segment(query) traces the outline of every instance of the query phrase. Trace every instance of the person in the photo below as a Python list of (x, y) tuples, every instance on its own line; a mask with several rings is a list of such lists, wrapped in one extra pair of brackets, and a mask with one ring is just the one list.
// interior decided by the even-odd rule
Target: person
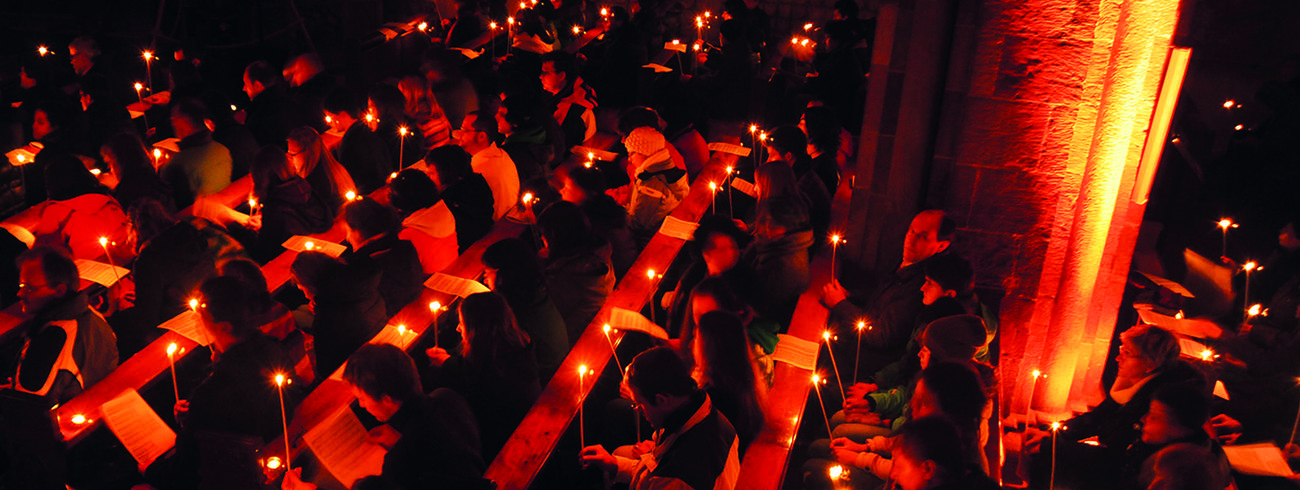
[(538, 363), (540, 381), (544, 385), (556, 371), (567, 355), (571, 344), (563, 318), (551, 300), (536, 253), (524, 240), (517, 238), (506, 238), (492, 244), (485, 250), (481, 259), (484, 267), (484, 284), (504, 297), (514, 312), (519, 326), (532, 340)]
[(335, 151), (335, 157), (353, 179), (357, 187), (354, 191), (361, 195), (368, 194), (383, 186), (389, 174), (393, 171), (392, 159), (388, 153), (387, 145), (364, 124), (362, 118), (365, 113), (365, 104), (352, 90), (341, 88), (333, 91), (324, 99), (325, 116), (332, 131), (344, 134)]
[(299, 322), (299, 328), (311, 334), (315, 338), (316, 370), (317, 377), (328, 377), (359, 347), (372, 339), (384, 326), (388, 318), (382, 297), (378, 294), (379, 270), (351, 266), (320, 252), (308, 251), (297, 254), (291, 265), (292, 278), (309, 302), (295, 316)]
[(319, 133), (311, 127), (300, 127), (290, 132), (286, 143), (289, 155), (295, 174), (310, 183), (313, 194), (328, 205), (332, 221), (335, 212), (346, 202), (346, 192), (351, 191), (356, 192), (357, 187), (349, 173), (327, 149)]
[(133, 134), (122, 133), (111, 137), (100, 147), (100, 155), (117, 182), (112, 191), (114, 197), (123, 208), (130, 209), (139, 199), (152, 199), (163, 205), (164, 209), (174, 212), (175, 206), (172, 200), (172, 189), (161, 178), (156, 171), (139, 137)]
[(19, 269), (19, 299), (23, 313), (32, 317), (24, 326), (24, 342), (12, 383), (13, 390), (42, 397), (49, 406), (64, 403), (101, 380), (118, 366), (118, 357), (115, 335), (103, 317), (88, 305), (88, 296), (79, 290), (80, 280), (77, 267), (67, 252), (50, 246), (37, 246), (19, 256), (17, 262)]
[(421, 147), (431, 149), (451, 143), (450, 134), (453, 128), (445, 112), (436, 99), (428, 90), (426, 81), (417, 75), (411, 75), (399, 79), (398, 88), (405, 98), (405, 116), (415, 122), (423, 139)]
[[(46, 191), (50, 198), (43, 207), (39, 208), (39, 219), (30, 232), (41, 240), (51, 240), (67, 246), (75, 259), (99, 260), (107, 254), (112, 256), (120, 264), (124, 264), (134, 256), (126, 244), (129, 233), (129, 224), (125, 213), (119, 204), (95, 178), (77, 157), (65, 154), (51, 159), (46, 169)], [(101, 237), (107, 239), (107, 246), (100, 244)]]
[(266, 279), (258, 265), (250, 259), (239, 257), (228, 259), (221, 263), (218, 272), (222, 276), (236, 278), (247, 293), (248, 297), (248, 323), (269, 336), (283, 343), (293, 335), (302, 332), (296, 328), (292, 313), (286, 306), (274, 299), (269, 291)]
[(530, 337), (518, 327), (515, 315), (504, 298), (493, 291), (467, 296), (458, 306), (459, 323), (457, 329), (462, 338), (458, 355), (453, 355), (441, 347), (429, 348), (426, 353), (432, 367), (436, 369), (427, 381), (432, 386), (450, 387), (465, 397), (480, 420), (484, 455), (489, 458), (494, 457), (532, 407), (541, 391), (534, 352)]
[(606, 298), (613, 290), (615, 279), (610, 258), (611, 250), (608, 243), (591, 233), (591, 225), (577, 205), (564, 201), (550, 204), (538, 217), (537, 222), (545, 248), (545, 262), (544, 273), (548, 290), (567, 327), (567, 337), (574, 343), (579, 338), (600, 310)]
[[(921, 289), (923, 307), (916, 320), (916, 327), (905, 348), (903, 357), (875, 372), (870, 378), (879, 386), (896, 386), (904, 384), (920, 370), (919, 353), (923, 346), (921, 339), (928, 325), (941, 319), (956, 316), (979, 314), (978, 305), (972, 304), (968, 307), (966, 301), (956, 299), (959, 295), (965, 299), (973, 299), (973, 269), (969, 261), (955, 254), (943, 254), (926, 261), (924, 269), (925, 279)], [(987, 346), (992, 337), (987, 319), (977, 323), (985, 330), (984, 341), (978, 347), (975, 358), (981, 361), (986, 361), (988, 350)]]
[(396, 210), (366, 196), (345, 204), (343, 210), (346, 240), (352, 247), (341, 258), (350, 265), (378, 268), (382, 273), (378, 290), (385, 303), (387, 312), (394, 314), (418, 298), (423, 289), (422, 284), (424, 278), (415, 246), (410, 242), (399, 237), (400, 222)]
[(637, 460), (612, 455), (599, 445), (584, 447), (580, 455), (584, 466), (595, 466), (612, 475), (616, 481), (628, 484), (631, 490), (646, 490), (654, 488), (700, 488), (733, 489), (739, 476), (738, 439), (735, 430), (725, 416), (719, 412), (706, 392), (700, 390), (682, 359), (668, 347), (655, 347), (637, 355), (629, 365), (622, 384), (624, 396), (631, 400), (656, 431), (652, 450), (645, 451)]
[(31, 127), (33, 139), (43, 145), (43, 149), (38, 152), (31, 163), (21, 167), (23, 178), (25, 203), (30, 207), (43, 202), (48, 198), (46, 187), (46, 169), (54, 160), (73, 156), (79, 135), (76, 129), (74, 112), (63, 101), (55, 99), (43, 102), (34, 108)]
[(815, 240), (806, 209), (798, 196), (760, 198), (754, 229), (755, 239), (742, 255), (742, 259), (752, 271), (757, 284), (763, 284), (762, 288), (757, 290), (754, 304), (760, 315), (782, 324), (788, 324), (793, 314), (799, 298), (810, 284), (809, 251)]
[(252, 257), (262, 262), (271, 260), (283, 251), (282, 242), (293, 236), (325, 232), (332, 226), (333, 211), (313, 191), (307, 181), (295, 174), (287, 156), (278, 146), (266, 146), (259, 152), (252, 170), (254, 194), (260, 207), (260, 213), (250, 223), (257, 232), (256, 242), (252, 248)]
[(455, 218), (455, 227), (458, 245), (458, 252), (462, 253), (491, 230), (493, 224), (494, 202), (492, 191), (483, 176), (473, 171), (470, 155), (460, 146), (452, 145), (445, 145), (431, 149), (425, 157), (429, 177), (437, 186), (442, 199)]
[(679, 335), (689, 313), (691, 291), (702, 281), (710, 277), (725, 277), (736, 295), (751, 303), (753, 294), (750, 288), (754, 285), (749, 270), (740, 260), (742, 252), (753, 238), (739, 227), (734, 220), (718, 215), (708, 215), (701, 218), (691, 241), (687, 242), (686, 249), (692, 262), (679, 277), (673, 291), (664, 292), (661, 303), (669, 311), (664, 324), (669, 331), (670, 336)]
[[(157, 460), (144, 471), (147, 481), (161, 488), (253, 488), (263, 479), (255, 450), (281, 434), (279, 394), (273, 380), (276, 374), (292, 378), (292, 363), (273, 339), (263, 335), (249, 320), (247, 305), (248, 296), (243, 284), (232, 277), (217, 276), (204, 281), (198, 290), (198, 308), (200, 327), (211, 336), (214, 362), (210, 374), (183, 399), (177, 401), (174, 410), (180, 428), (173, 450)], [(285, 407), (291, 414), (297, 399), (295, 389), (285, 392)], [(222, 461), (206, 460), (208, 454), (222, 454)]]
[(1204, 428), (1208, 418), (1210, 406), (1209, 394), (1204, 384), (1193, 381), (1162, 386), (1152, 394), (1149, 410), (1143, 417), (1140, 438), (1127, 449), (1125, 463), (1121, 469), (1120, 484), (1132, 487), (1147, 487), (1154, 478), (1154, 464), (1170, 453), (1194, 448), (1207, 452), (1211, 457), (1206, 459), (1207, 467), (1199, 471), (1205, 478), (1218, 484), (1213, 488), (1226, 488), (1229, 482), (1227, 478), (1231, 470), (1223, 450)]
[(745, 450), (765, 426), (764, 405), (765, 392), (758, 382), (755, 364), (744, 324), (739, 316), (725, 311), (712, 311), (702, 315), (697, 325), (697, 332), (692, 351), (695, 366), (693, 376), (701, 388), (708, 393), (718, 410), (732, 422), (740, 442), (739, 451), (742, 458)]
[(862, 343), (867, 352), (859, 369), (868, 372), (873, 372), (901, 358), (907, 341), (913, 330), (916, 319), (923, 305), (917, 292), (924, 282), (924, 261), (949, 249), (957, 226), (943, 211), (927, 210), (919, 213), (912, 219), (904, 240), (902, 257), (897, 267), (881, 275), (874, 286), (850, 298), (850, 294), (838, 280), (827, 283), (822, 289), (822, 302), (831, 309), (830, 322), (842, 326), (852, 326), (862, 319), (871, 320), (873, 328), (864, 333)]
[(826, 241), (830, 218), (833, 189), (830, 184), (838, 185), (838, 177), (832, 183), (823, 178), (814, 170), (812, 161), (807, 152), (807, 139), (802, 131), (796, 127), (787, 125), (775, 128), (769, 135), (765, 143), (768, 156), (768, 164), (778, 162), (790, 166), (795, 176), (798, 188), (809, 204), (809, 214), (814, 234), (820, 244)]
[(130, 116), (124, 105), (114, 98), (107, 85), (108, 81), (101, 77), (91, 77), (82, 80), (79, 94), (82, 110), (82, 119), (85, 125), (85, 140), (82, 145), (86, 152), (91, 154), (111, 136), (120, 133), (136, 133)]
[(385, 344), (367, 344), (350, 356), (343, 377), (364, 409), (385, 425), (376, 431), (378, 441), (387, 448), (381, 476), (397, 488), (407, 490), (425, 488), (432, 482), (448, 487), (472, 489), (487, 488), (489, 484), (481, 478), (486, 466), (481, 455), (477, 423), (465, 400), (450, 389), (439, 389), (426, 396), (421, 389), (421, 380), (413, 360), (399, 348)]
[(324, 102), (328, 96), (338, 85), (338, 79), (325, 71), (324, 64), (318, 53), (310, 52), (291, 57), (281, 72), (288, 86), (287, 95), (302, 112), (301, 120), (310, 122), (313, 128), (319, 131), (326, 131)]
[(904, 490), (935, 490), (958, 489), (981, 490), (998, 488), (997, 484), (985, 475), (966, 471), (967, 464), (960, 443), (962, 436), (957, 427), (940, 416), (930, 416), (910, 423), (902, 428), (894, 452), (896, 460), (888, 477)]
[[(500, 146), (510, 156), (520, 174), (520, 182), (529, 182), (541, 178), (545, 178), (546, 170), (551, 168), (556, 156), (566, 154), (563, 142), (548, 130), (532, 108), (536, 105), (535, 97), (527, 93), (507, 95), (500, 103), (495, 117), (498, 131), (504, 138)], [(551, 119), (550, 124), (556, 124)]]
[[(207, 90), (201, 94), (200, 99), (208, 109), (209, 121), (212, 125), (212, 140), (226, 147), (231, 156), (232, 167), (231, 176), (232, 182), (249, 174), (254, 159), (260, 147), (252, 132), (243, 124), (236, 121), (234, 106), (226, 95), (216, 90)], [(186, 64), (179, 64), (175, 66), (183, 66)]]
[(580, 77), (574, 55), (564, 51), (552, 51), (541, 56), (542, 66), (541, 73), (539, 77), (544, 91), (551, 95), (547, 106), (552, 107), (555, 121), (560, 125), (564, 135), (565, 149), (581, 145), (596, 134), (597, 128), (594, 111), (597, 105), (596, 94)]
[(833, 198), (839, 187), (841, 169), (847, 164), (848, 153), (843, 148), (841, 137), (843, 130), (840, 126), (833, 111), (823, 105), (809, 105), (805, 109), (798, 126), (807, 137), (807, 152), (811, 169), (821, 180)]
[(453, 131), (453, 139), (472, 156), (471, 163), (474, 172), (482, 175), (492, 190), (494, 206), (493, 219), (500, 219), (519, 201), (520, 183), (519, 172), (508, 154), (496, 145), (496, 141), (500, 138), (494, 119), (482, 117), (481, 111), (470, 111), (463, 120), (460, 129)]
[(646, 126), (634, 130), (624, 138), (623, 143), (628, 151), (629, 174), (632, 178), (631, 196), (627, 205), (630, 221), (629, 225), (640, 238), (640, 242), (646, 242), (662, 222), (677, 206), (689, 191), (686, 171), (674, 165), (664, 137), (656, 130)]
[[(399, 170), (419, 161), (425, 153), (424, 139), (416, 136), (419, 127), (405, 113), (406, 100), (400, 90), (394, 85), (382, 83), (371, 88), (368, 93), (368, 114), (374, 118), (373, 132), (386, 142), (388, 149), (388, 153), (393, 159), (393, 166)], [(407, 134), (403, 136), (399, 128), (406, 128)]]
[(730, 313), (740, 318), (749, 342), (747, 349), (753, 356), (765, 380), (770, 382), (773, 371), (773, 360), (771, 356), (775, 349), (781, 325), (757, 314), (754, 307), (740, 298), (729, 281), (723, 277), (708, 277), (699, 282), (690, 292), (688, 317), (678, 339), (670, 341), (670, 345), (679, 344), (683, 357), (689, 361), (698, 334), (697, 327), (703, 315), (713, 311), (722, 311)]
[(616, 277), (622, 277), (630, 268), (637, 258), (639, 251), (630, 229), (627, 210), (612, 197), (606, 194), (606, 181), (601, 170), (584, 166), (563, 167), (556, 174), (560, 182), (559, 194), (562, 199), (580, 206), (591, 224), (593, 232), (610, 243), (612, 248), (611, 260), (615, 270)]
[(312, 123), (301, 119), (301, 111), (297, 109), (289, 98), (281, 72), (266, 61), (258, 60), (246, 66), (243, 76), (243, 90), (250, 102), (246, 109), (245, 125), (253, 134), (259, 145), (283, 145), (291, 130)]
[(1040, 443), (1050, 433), (1032, 426), (1025, 431), (1025, 445), (1032, 450), (1038, 447), (1037, 456), (1031, 462), (1031, 482), (1045, 481), (1049, 476), (1049, 460), (1057, 458), (1057, 481), (1091, 485), (1107, 485), (1117, 473), (1109, 469), (1121, 467), (1125, 449), (1140, 438), (1139, 422), (1148, 412), (1152, 395), (1163, 385), (1192, 381), (1204, 383), (1203, 375), (1187, 362), (1179, 359), (1180, 350), (1176, 336), (1161, 328), (1149, 325), (1137, 325), (1120, 334), (1121, 344), (1116, 362), (1118, 366), (1117, 377), (1107, 391), (1106, 399), (1093, 409), (1063, 422), (1057, 438), (1066, 441), (1077, 441), (1096, 436), (1100, 446), (1071, 442), (1045, 446)]
[(171, 123), (175, 133), (181, 140), (178, 144), (180, 151), (171, 157), (160, 169), (159, 174), (172, 188), (176, 205), (181, 208), (188, 207), (197, 199), (220, 191), (230, 184), (232, 163), (229, 151), (222, 145), (212, 140), (212, 135), (203, 122), (207, 119), (205, 106), (196, 99), (182, 99), (171, 103)]
[(435, 184), (424, 171), (414, 168), (407, 168), (399, 173), (389, 184), (389, 194), (390, 204), (397, 209), (403, 219), (399, 237), (416, 245), (423, 270), (428, 275), (442, 270), (458, 258), (458, 250), (455, 217), (441, 197)]

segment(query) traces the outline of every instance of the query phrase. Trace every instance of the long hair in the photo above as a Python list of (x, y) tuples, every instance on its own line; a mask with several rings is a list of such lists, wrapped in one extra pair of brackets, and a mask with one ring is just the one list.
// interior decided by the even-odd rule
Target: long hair
[(744, 325), (738, 316), (724, 311), (708, 312), (700, 318), (696, 340), (701, 359), (696, 359), (698, 369), (703, 379), (699, 380), (702, 388), (716, 387), (735, 397), (736, 409), (745, 413), (743, 417), (737, 417), (735, 422), (739, 424), (741, 419), (748, 421), (751, 427), (737, 427), (738, 431), (754, 434), (761, 428), (764, 415), (763, 406), (763, 393), (759, 386), (749, 341)]
[(303, 155), (303, 164), (301, 168), (296, 169), (296, 174), (304, 179), (308, 179), (317, 168), (323, 166), (330, 185), (330, 189), (314, 189), (318, 194), (328, 196), (342, 196), (346, 191), (356, 189), (355, 183), (348, 172), (333, 156), (326, 148), (319, 133), (313, 128), (304, 126), (291, 131), (288, 138), (298, 144)]
[[(754, 317), (754, 312), (752, 307), (740, 299), (727, 279), (720, 276), (705, 278), (691, 290), (691, 302), (686, 313), (685, 324), (681, 334), (682, 345), (684, 349), (690, 349), (697, 334), (697, 325), (695, 319), (694, 298), (702, 296), (711, 298), (718, 304), (719, 310), (730, 313), (738, 317), (743, 325), (747, 325)], [(691, 359), (691, 353), (689, 350), (683, 353), (685, 358)]]
[(494, 292), (486, 292), (469, 295), (461, 303), (458, 311), (466, 336), (462, 344), (462, 352), (467, 361), (477, 369), (490, 371), (503, 376), (500, 359), (526, 347), (530, 340), (528, 335), (518, 328), (514, 314), (503, 296)]
[(267, 145), (258, 152), (254, 159), (251, 171), (254, 187), (254, 194), (264, 200), (268, 197), (269, 189), (273, 186), (294, 177), (295, 173), (286, 153), (276, 145)]
[(120, 133), (109, 138), (101, 147), (101, 152), (106, 150), (114, 156), (114, 160), (111, 171), (121, 179), (126, 176), (145, 172), (156, 173), (146, 149), (139, 137), (131, 133)]

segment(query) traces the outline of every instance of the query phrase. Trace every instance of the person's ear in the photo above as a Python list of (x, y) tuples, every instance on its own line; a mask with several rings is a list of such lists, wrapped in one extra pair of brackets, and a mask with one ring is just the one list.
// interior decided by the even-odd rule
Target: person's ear
[(657, 406), (661, 406), (669, 401), (669, 397), (663, 393), (654, 395), (653, 399), (654, 401), (653, 405)]
[(68, 284), (59, 284), (53, 288), (58, 292), (57, 297), (67, 297), (70, 293)]
[(954, 298), (958, 295), (956, 290), (943, 290), (942, 295), (943, 296)]
[(951, 240), (947, 241), (942, 241), (938, 242), (937, 247), (938, 247), (934, 254), (940, 253), (946, 250), (951, 244)]
[(263, 83), (259, 81), (253, 81), (251, 85), (253, 87), (259, 92), (265, 91), (265, 87)]
[(926, 460), (920, 464), (920, 468), (924, 477), (925, 481), (930, 481), (934, 479), (937, 469), (936, 463), (932, 460)]

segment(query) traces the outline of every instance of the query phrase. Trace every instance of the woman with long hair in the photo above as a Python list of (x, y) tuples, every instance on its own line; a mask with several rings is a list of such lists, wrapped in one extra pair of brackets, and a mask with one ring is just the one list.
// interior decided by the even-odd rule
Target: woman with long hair
[(756, 376), (755, 365), (743, 323), (737, 315), (724, 311), (712, 311), (701, 316), (697, 329), (697, 335), (692, 352), (695, 365), (693, 376), (702, 389), (708, 393), (714, 404), (732, 423), (739, 437), (742, 453), (765, 425), (763, 406), (764, 391)]
[(288, 156), (292, 165), (293, 173), (307, 181), (315, 194), (327, 204), (332, 212), (336, 212), (346, 201), (346, 193), (358, 189), (347, 171), (326, 148), (319, 133), (313, 128), (304, 126), (291, 131), (287, 140)]
[(255, 158), (251, 171), (255, 195), (261, 205), (260, 220), (252, 223), (257, 232), (256, 244), (253, 248), (253, 257), (262, 262), (272, 259), (282, 251), (282, 242), (295, 235), (305, 235), (327, 231), (333, 224), (334, 210), (316, 193), (308, 182), (300, 176), (284, 151), (272, 144), (263, 148)]
[(134, 203), (143, 198), (151, 198), (159, 202), (167, 211), (175, 211), (170, 188), (158, 175), (142, 142), (136, 134), (122, 133), (109, 138), (100, 148), (100, 155), (109, 168), (110, 174), (118, 180), (111, 193), (123, 208), (130, 209)]
[(541, 390), (529, 336), (518, 327), (512, 310), (504, 297), (494, 291), (470, 295), (462, 301), (458, 310), (459, 324), (457, 329), (462, 338), (459, 353), (454, 356), (440, 346), (426, 350), (431, 365), (437, 369), (424, 379), (434, 385), (424, 388), (449, 387), (464, 395), (480, 422), (484, 458), (490, 460), (497, 453), (532, 406)]

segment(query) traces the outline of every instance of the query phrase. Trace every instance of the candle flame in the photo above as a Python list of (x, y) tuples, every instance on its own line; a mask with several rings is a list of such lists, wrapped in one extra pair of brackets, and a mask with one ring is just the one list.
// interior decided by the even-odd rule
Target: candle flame
[(408, 133), (409, 129), (405, 126), (399, 126), (398, 131), (400, 136), (405, 137)]
[(758, 129), (757, 125), (753, 124), (752, 123), (749, 127), (749, 132), (751, 133), (755, 133)]
[(710, 181), (709, 184), (710, 189), (715, 192), (716, 192), (717, 188), (717, 184), (714, 182)]
[(1061, 423), (1058, 421), (1056, 422), (1052, 422), (1051, 426), (1051, 430), (1053, 431), (1057, 431), (1061, 429), (1062, 427)]
[(799, 43), (799, 39), (796, 35), (796, 37), (792, 37), (791, 42), (791, 43), (796, 45)]
[(1036, 379), (1042, 375), (1041, 371), (1035, 368), (1032, 372), (1033, 377)]
[(490, 29), (495, 30), (498, 26), (498, 25), (495, 21), (491, 21), (489, 24)]
[(366, 121), (366, 122), (371, 123), (369, 122), (374, 122), (374, 114), (367, 112), (364, 117)]
[(350, 190), (345, 193), (346, 200), (350, 201), (354, 200), (357, 198), (357, 194), (353, 191)]
[(593, 167), (593, 161), (589, 160), (583, 163), (584, 168), (585, 168), (589, 169)]
[(1229, 228), (1237, 228), (1238, 226), (1232, 219), (1228, 218), (1223, 218), (1216, 224), (1225, 231)]
[(20, 163), (24, 163), (26, 160), (26, 156), (20, 153), (17, 156), (17, 161)]
[(1223, 107), (1226, 109), (1230, 109), (1234, 107), (1236, 104), (1235, 100), (1229, 99), (1223, 103)]
[(833, 234), (830, 238), (832, 244), (838, 245), (841, 241), (841, 237), (837, 234)]
[(1200, 354), (1201, 360), (1209, 362), (1214, 356), (1214, 351), (1208, 349), (1204, 349)]
[(726, 173), (729, 174), (733, 173), (733, 167), (729, 166), (727, 166), (726, 169)]
[(609, 15), (609, 11), (607, 8), (603, 7), (602, 7), (600, 11), (600, 15), (603, 16), (607, 16)]
[(587, 155), (587, 160), (592, 161), (594, 161), (595, 160), (595, 156), (594, 152), (588, 152)]
[(427, 30), (428, 26), (428, 22), (420, 22), (417, 26), (418, 30), (423, 31)]
[(1262, 305), (1260, 304), (1254, 304), (1248, 309), (1248, 313), (1251, 317), (1259, 315), (1261, 313)]
[(811, 376), (811, 380), (814, 385), (820, 384), (821, 379), (819, 375), (818, 374), (814, 374)]
[(442, 306), (441, 306), (440, 302), (436, 301), (432, 301), (429, 305), (430, 310), (436, 312), (440, 310)]
[(236, 111), (237, 111), (237, 107), (234, 104), (230, 105), (231, 112)]
[(1244, 129), (1244, 125), (1240, 124), (1239, 124), (1234, 127), (1235, 130), (1239, 131)]
[(578, 34), (582, 31), (581, 30), (580, 26), (576, 25), (575, 24), (572, 28), (572, 31), (574, 34)]
[(188, 300), (188, 304), (191, 310), (195, 310), (198, 308), (199, 302), (196, 298), (192, 298)]
[(831, 339), (831, 333), (829, 330), (825, 330), (822, 335), (823, 339), (827, 341), (828, 343)]
[(273, 470), (278, 469), (281, 465), (281, 461), (279, 457), (274, 456), (267, 459), (266, 463), (266, 467)]
[(87, 421), (84, 415), (80, 414), (76, 414), (72, 416), (71, 421), (75, 424), (81, 425)]
[(1258, 268), (1258, 264), (1253, 261), (1248, 261), (1242, 266), (1245, 271), (1250, 272)]
[(153, 52), (147, 50), (142, 52), (142, 56), (146, 61), (150, 61), (153, 57)]
[(304, 245), (305, 249), (309, 251), (313, 249), (315, 246), (314, 242), (310, 241), (307, 241)]
[(828, 472), (830, 479), (838, 479), (843, 475), (843, 469), (841, 465), (836, 465), (829, 468)]
[(656, 272), (652, 269), (648, 269), (646, 274), (649, 279), (654, 279), (656, 276)]
[(707, 18), (711, 17), (711, 12), (709, 11), (705, 11), (704, 13), (704, 17)]
[(586, 375), (588, 371), (588, 367), (585, 365), (580, 365), (578, 369), (580, 376), (584, 376)]
[(866, 322), (861, 320), (857, 322), (856, 328), (860, 331), (866, 328)]
[(285, 377), (283, 374), (277, 373), (274, 379), (277, 386), (283, 386), (285, 382)]
[(143, 84), (139, 82), (135, 82), (133, 85), (134, 90), (138, 92), (142, 90), (143, 88)]
[(603, 327), (603, 332), (607, 335), (611, 332), (612, 328), (609, 324), (604, 324)]
[(534, 195), (530, 192), (526, 192), (522, 197), (522, 202), (526, 205), (531, 204), (534, 199)]
[[(511, 16), (507, 18), (507, 23), (512, 26), (515, 24), (515, 20), (514, 17)], [(523, 6), (522, 2), (521, 4), (521, 8)]]
[(170, 343), (167, 348), (166, 351), (168, 356), (170, 357), (174, 355), (176, 353), (177, 349), (177, 344), (175, 343)]
[(800, 45), (805, 47), (809, 44), (810, 40), (811, 39), (805, 38), (800, 41)]
[(813, 23), (806, 23), (803, 27), (805, 31), (808, 31), (812, 29), (814, 25)]
[(40, 47), (39, 45), (37, 50), (40, 56), (44, 56), (49, 53), (49, 52), (46, 46), (42, 45)]
[(156, 148), (153, 151), (153, 155), (155, 159), (156, 160), (161, 158), (162, 154), (161, 150)]
[(332, 123), (332, 117), (328, 115), (327, 114), (324, 118), (325, 122), (328, 124)]
[(98, 240), (99, 244), (102, 246), (107, 246), (109, 240), (105, 237), (101, 236)]
[(399, 325), (397, 328), (399, 335), (405, 335), (406, 331), (407, 330), (405, 325)]
[(99, 168), (93, 168), (89, 171), (93, 174), (91, 175), (99, 176), (102, 172)]

